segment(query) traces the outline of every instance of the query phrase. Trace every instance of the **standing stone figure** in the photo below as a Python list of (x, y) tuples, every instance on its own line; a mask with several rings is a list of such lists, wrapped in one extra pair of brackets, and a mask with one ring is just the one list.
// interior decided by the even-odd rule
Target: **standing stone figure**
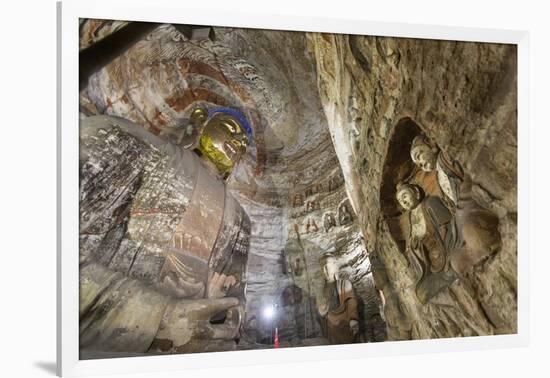
[(324, 216), (324, 226), (325, 232), (329, 232), (332, 228), (336, 226), (336, 222), (333, 214), (331, 213), (326, 213)]
[(298, 207), (303, 205), (303, 199), (302, 194), (295, 194), (294, 197), (293, 203), (293, 207)]
[(322, 295), (319, 301), (318, 308), (321, 319), (321, 324), (323, 332), (331, 344), (340, 344), (356, 342), (359, 334), (359, 325), (358, 302), (351, 282), (347, 279), (341, 279), (339, 276), (339, 268), (335, 256), (330, 253), (326, 253), (321, 258), (320, 262), (323, 267), (323, 272), (325, 280)]
[(328, 190), (329, 192), (334, 190), (335, 188), (336, 190), (337, 184), (334, 178), (331, 177), (329, 180), (328, 186)]
[(319, 231), (318, 230), (318, 227), (314, 219), (310, 218), (309, 218), (307, 222), (306, 229), (306, 233), (315, 232)]
[(421, 303), (426, 303), (433, 297), (456, 281), (457, 275), (450, 265), (451, 254), (462, 248), (463, 243), (453, 215), (440, 198), (433, 196), (425, 196), (421, 188), (416, 185), (406, 183), (398, 185), (396, 195), (397, 200), (402, 208), (407, 212), (409, 223), (409, 229), (407, 235), (407, 256), (412, 268), (416, 274), (416, 295)]
[(420, 135), (414, 139), (411, 147), (410, 154), (414, 163), (426, 172), (436, 171), (438, 184), (443, 196), (443, 200), (452, 213), (456, 214), (456, 221), (465, 241), (468, 246), (460, 255), (453, 256), (452, 261), (453, 266), (457, 272), (463, 273), (482, 260), (499, 250), (501, 246), (501, 237), (498, 229), (499, 221), (495, 214), (477, 204), (472, 198), (471, 193), (472, 182), (469, 176), (465, 175), (459, 164), (452, 161), (445, 153), (435, 146), (424, 136)]
[(293, 262), (292, 265), (292, 270), (295, 276), (301, 276), (304, 270), (304, 266), (300, 257), (296, 257)]

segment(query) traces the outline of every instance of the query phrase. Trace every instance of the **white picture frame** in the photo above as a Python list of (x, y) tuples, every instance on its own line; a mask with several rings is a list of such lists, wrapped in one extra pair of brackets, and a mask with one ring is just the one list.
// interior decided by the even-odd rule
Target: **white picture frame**
[[(529, 34), (523, 31), (516, 31), (373, 22), (355, 20), (290, 17), (273, 14), (249, 14), (245, 12), (205, 11), (185, 8), (185, 3), (175, 0), (148, 1), (144, 0), (121, 0), (113, 2), (88, 1), (84, 2), (66, 1), (58, 4), (58, 131), (58, 218), (58, 261), (57, 373), (63, 376), (73, 376), (180, 370), (204, 367), (223, 367), (259, 364), (396, 355), (400, 354), (474, 350), (526, 346), (529, 340), (529, 295), (528, 264), (529, 257), (527, 209), (528, 205), (527, 183), (528, 179), (528, 76)], [(79, 145), (78, 126), (78, 18), (92, 18), (270, 29), (451, 40), (517, 44), (518, 70), (517, 76), (518, 90), (518, 321), (518, 334), (449, 339), (441, 339), (295, 348), (272, 350), (256, 350), (246, 351), (87, 360), (79, 360), (78, 275), (78, 236), (79, 214), (78, 189), (79, 185), (78, 168)]]

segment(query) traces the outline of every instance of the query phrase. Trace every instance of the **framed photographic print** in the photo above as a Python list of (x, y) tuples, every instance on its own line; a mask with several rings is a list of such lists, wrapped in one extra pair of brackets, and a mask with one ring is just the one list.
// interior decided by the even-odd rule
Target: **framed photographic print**
[(520, 32), (257, 15), (186, 9), (175, 1), (116, 1), (107, 6), (92, 1), (59, 3), (59, 147), (58, 374), (68, 375), (173, 370), (205, 366), (221, 366), (440, 351), (453, 351), (525, 345), (527, 341), (527, 301), (526, 190), (526, 117), (527, 33)]

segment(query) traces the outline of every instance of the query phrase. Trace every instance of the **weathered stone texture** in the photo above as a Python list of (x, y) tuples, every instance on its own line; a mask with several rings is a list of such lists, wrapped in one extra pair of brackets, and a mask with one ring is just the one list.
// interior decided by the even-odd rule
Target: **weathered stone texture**
[[(363, 340), (372, 341), (514, 333), (517, 329), (517, 229), (516, 220), (517, 172), (516, 47), (505, 45), (224, 28), (214, 28), (215, 40), (189, 40), (172, 25), (162, 25), (92, 76), (80, 94), (81, 117), (102, 114), (122, 117), (142, 126), (142, 130), (186, 153), (195, 147), (200, 129), (189, 128), (189, 114), (196, 107), (228, 106), (243, 113), (254, 131), (251, 145), (225, 184), (225, 193), (237, 202), (223, 202), (213, 191), (201, 200), (214, 213), (224, 213), (212, 265), (195, 264), (193, 270), (212, 272), (207, 283), (185, 286), (185, 298), (222, 295), (209, 289), (223, 274), (236, 275), (239, 283), (224, 294), (241, 298), (246, 285), (246, 309), (239, 349), (260, 348), (271, 342), (271, 326), (277, 324), (283, 346), (323, 344), (316, 306), (323, 280), (318, 257), (329, 250), (337, 255), (342, 274), (350, 279), (359, 298)], [(154, 286), (165, 257), (161, 252), (164, 246), (181, 247), (191, 242), (183, 234), (194, 225), (180, 223), (182, 210), (192, 212), (192, 189), (174, 178), (183, 170), (192, 173), (191, 167), (172, 166), (176, 160), (129, 138), (124, 145), (114, 133), (108, 149), (117, 159), (100, 159), (85, 166), (82, 181), (82, 252), (92, 254), (106, 246), (121, 253), (94, 255), (92, 261), (112, 268), (126, 277)], [(404, 254), (394, 195), (395, 185), (411, 167), (406, 161), (413, 135), (423, 132), (472, 178), (474, 201), (498, 216), (502, 248), (424, 306), (415, 298), (413, 273)], [(181, 306), (161, 301), (154, 306), (171, 309), (161, 324), (176, 333), (188, 327), (177, 316), (191, 319), (202, 311), (201, 303), (182, 302)], [(81, 49), (120, 29), (125, 23), (90, 21), (81, 24)], [(183, 340), (193, 335), (183, 333), (180, 340), (170, 340), (160, 332), (151, 346), (155, 352), (188, 352), (194, 348)], [(275, 324), (262, 318), (262, 309), (271, 303), (279, 307)], [(220, 342), (208, 346), (205, 350), (224, 350), (233, 348)], [(82, 151), (93, 148), (93, 139), (84, 138)], [(349, 204), (350, 221), (342, 213), (342, 204)], [(112, 227), (112, 221), (121, 219), (125, 227)], [(204, 235), (206, 251), (214, 239)], [(238, 203), (244, 212), (228, 209)], [(143, 162), (145, 169), (139, 172), (133, 168)], [(90, 267), (92, 273), (102, 275), (101, 269)], [(120, 306), (133, 305), (121, 299)]]
[[(305, 34), (299, 33), (223, 28), (215, 28), (216, 40), (190, 41), (170, 25), (162, 25), (90, 78), (87, 86), (81, 93), (81, 114), (106, 114), (120, 116), (139, 124), (162, 139), (174, 141), (181, 134), (191, 110), (198, 106), (229, 106), (245, 114), (254, 130), (253, 143), (227, 182), (227, 187), (247, 213), (251, 223), (247, 271), (247, 294), (245, 328), (251, 335), (249, 339), (253, 343), (265, 336), (268, 325), (262, 324), (262, 308), (271, 303), (280, 304), (282, 291), (296, 284), (288, 271), (284, 273), (285, 249), (291, 239), (293, 224), (298, 222), (305, 231), (307, 219), (314, 219), (320, 231), (301, 239), (315, 239), (314, 244), (323, 246), (312, 250), (308, 263), (315, 272), (319, 271), (318, 258), (324, 249), (336, 247), (342, 256), (342, 264), (347, 267), (363, 304), (364, 330), (371, 316), (379, 312), (379, 300), (373, 286), (368, 260), (357, 224), (335, 228), (328, 233), (323, 230), (323, 214), (329, 210), (337, 216), (339, 203), (346, 198), (338, 162), (317, 90), (314, 60), (307, 50)], [(314, 297), (318, 294), (305, 290), (300, 303), (294, 303), (284, 311), (289, 313), (279, 318), (282, 341), (302, 344), (302, 338), (320, 336)], [(323, 184), (328, 195), (318, 196), (320, 210), (305, 214), (305, 204), (298, 209), (289, 210), (291, 196), (317, 183)], [(115, 30), (116, 25), (90, 24), (82, 27), (84, 41), (98, 28), (105, 33)], [(200, 130), (193, 130), (191, 134), (183, 136), (181, 146), (188, 148), (193, 145)], [(339, 189), (328, 191), (328, 180), (336, 176)], [(312, 280), (322, 279), (318, 274), (310, 276)]]
[[(212, 348), (217, 350), (234, 349), (239, 335), (241, 316), (245, 306), (246, 264), (250, 226), (246, 215), (220, 182), (209, 183), (226, 207), (217, 212), (210, 205), (200, 182), (201, 175), (207, 175), (194, 154), (164, 141), (137, 125), (123, 119), (105, 116), (82, 119), (80, 127), (80, 335), (81, 352), (86, 354), (98, 352), (198, 352)], [(177, 235), (181, 223), (189, 222), (190, 214), (195, 227), (184, 230), (194, 243), (187, 245)], [(171, 323), (170, 319), (183, 319), (189, 322), (184, 336), (178, 322)], [(215, 243), (204, 243), (203, 230), (214, 236)], [(170, 348), (158, 348), (159, 339), (172, 343)], [(224, 312), (228, 312), (218, 323), (209, 324)], [(197, 207), (204, 209), (203, 214), (191, 213)], [(209, 249), (205, 255), (200, 247), (205, 244)]]
[[(385, 313), (390, 339), (426, 338), (513, 333), (517, 331), (517, 261), (516, 230), (517, 166), (516, 48), (511, 45), (322, 34), (308, 34), (308, 45), (317, 62), (318, 85), (325, 112), (346, 182), (346, 187), (359, 217), (365, 240), (375, 268), (376, 286), (383, 291), (386, 300)], [(410, 119), (472, 177), (475, 201), (499, 216), (503, 246), (499, 252), (475, 268), (448, 290), (441, 293), (425, 307), (417, 301), (411, 288), (412, 274), (400, 249), (391, 235), (381, 207), (384, 168), (398, 176), (397, 166), (392, 166), (386, 156), (395, 127), (404, 119)]]

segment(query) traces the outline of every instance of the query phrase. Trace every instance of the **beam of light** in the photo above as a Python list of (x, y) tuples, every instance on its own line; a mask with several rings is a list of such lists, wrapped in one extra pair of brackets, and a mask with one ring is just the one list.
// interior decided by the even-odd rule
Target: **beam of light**
[(267, 305), (269, 306), (264, 307), (263, 312), (263, 316), (267, 319), (271, 319), (273, 318), (275, 314), (275, 310), (273, 306), (271, 305)]

